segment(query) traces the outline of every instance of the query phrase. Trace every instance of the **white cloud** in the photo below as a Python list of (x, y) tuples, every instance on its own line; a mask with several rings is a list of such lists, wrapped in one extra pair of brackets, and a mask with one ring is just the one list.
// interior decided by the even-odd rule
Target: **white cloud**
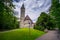
[(23, 3), (24, 2), (26, 10), (25, 14), (26, 13), (27, 16), (28, 14), (30, 18), (35, 22), (40, 14), (40, 13), (44, 11), (45, 12), (49, 11), (49, 9), (51, 5), (51, 0), (27, 0), (23, 1), (23, 0), (22, 1), (20, 0), (18, 3), (14, 1), (13, 4), (17, 6), (16, 7), (15, 11), (18, 11), (19, 14), (18, 17), (20, 16), (20, 9)]

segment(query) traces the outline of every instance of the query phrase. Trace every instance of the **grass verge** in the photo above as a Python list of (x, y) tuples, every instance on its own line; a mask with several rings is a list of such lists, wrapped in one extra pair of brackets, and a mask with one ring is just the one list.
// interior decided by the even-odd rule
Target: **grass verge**
[(8, 31), (4, 32), (0, 32), (0, 40), (34, 40), (38, 37), (43, 35), (44, 34), (46, 33), (44, 32), (33, 29), (30, 29), (30, 30), (26, 28), (23, 29), (20, 29)]

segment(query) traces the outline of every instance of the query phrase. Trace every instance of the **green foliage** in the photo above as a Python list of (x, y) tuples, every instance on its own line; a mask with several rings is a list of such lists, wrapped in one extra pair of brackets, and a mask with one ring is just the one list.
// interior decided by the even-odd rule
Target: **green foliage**
[(60, 5), (59, 0), (52, 0), (52, 5), (50, 10), (50, 14), (54, 19), (55, 17), (55, 22), (57, 27), (60, 29)]
[(2, 30), (7, 29), (5, 30), (10, 29), (16, 28), (18, 23), (16, 18), (13, 14), (13, 12), (12, 8), (14, 8), (13, 3), (12, 5), (12, 0), (0, 0), (0, 30)]
[(45, 32), (36, 30), (34, 29), (30, 29), (30, 32), (29, 29), (17, 29), (15, 30), (14, 30), (6, 32), (0, 32), (0, 40), (34, 40), (38, 37), (43, 35), (44, 33), (45, 35)]
[(38, 19), (34, 28), (40, 30), (44, 31), (42, 30), (46, 29), (51, 29), (55, 28), (53, 20), (53, 18), (52, 18), (47, 14), (43, 12), (42, 12), (38, 18)]

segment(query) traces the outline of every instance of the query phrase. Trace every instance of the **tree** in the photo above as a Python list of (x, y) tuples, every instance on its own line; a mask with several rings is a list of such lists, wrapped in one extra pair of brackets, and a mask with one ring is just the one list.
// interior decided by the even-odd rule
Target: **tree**
[(55, 18), (56, 25), (60, 30), (60, 5), (59, 0), (52, 0), (52, 5), (50, 9), (50, 15), (54, 18)]
[(11, 8), (15, 8), (14, 7), (12, 3), (12, 0), (0, 0), (0, 29), (4, 30), (5, 29), (10, 29), (17, 28), (17, 23), (18, 25), (16, 17), (13, 15), (13, 9)]
[(42, 12), (38, 18), (38, 19), (34, 28), (40, 30), (44, 31), (42, 30), (47, 29), (53, 29), (55, 27), (53, 25), (55, 24), (52, 22), (52, 18), (47, 14), (44, 12)]

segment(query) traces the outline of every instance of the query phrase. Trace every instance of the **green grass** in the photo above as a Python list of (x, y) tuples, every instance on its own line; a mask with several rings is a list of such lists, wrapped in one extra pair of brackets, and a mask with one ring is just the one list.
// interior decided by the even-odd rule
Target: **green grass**
[(6, 32), (0, 32), (0, 40), (34, 40), (38, 37), (44, 35), (42, 34), (46, 34), (44, 32), (32, 29), (31, 28), (29, 33), (29, 29), (16, 29), (18, 30), (13, 30)]

